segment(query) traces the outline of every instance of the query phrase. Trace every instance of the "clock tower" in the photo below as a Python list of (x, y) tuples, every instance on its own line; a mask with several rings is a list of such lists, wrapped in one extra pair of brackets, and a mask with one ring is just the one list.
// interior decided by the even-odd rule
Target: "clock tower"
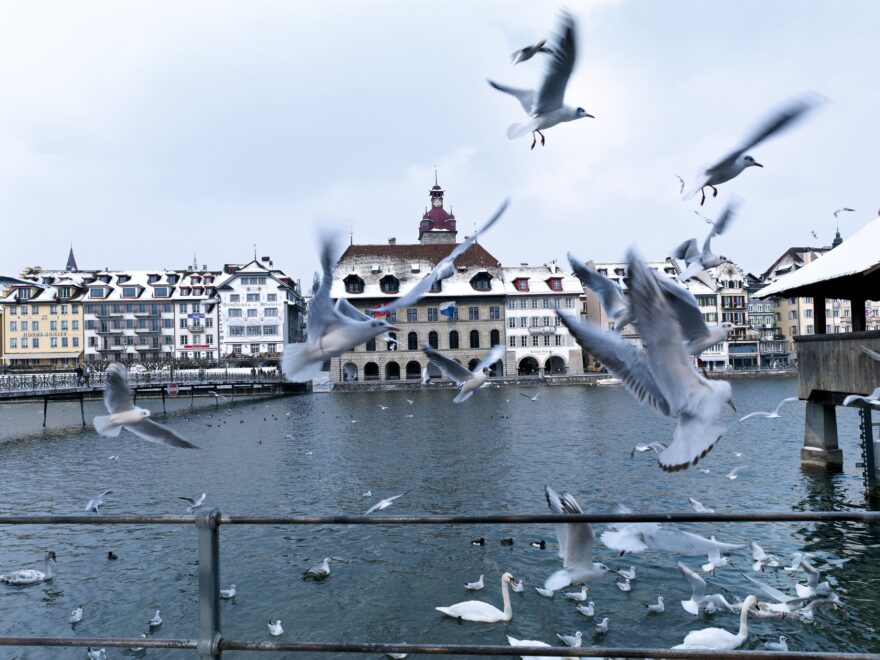
[(455, 244), (457, 235), (455, 216), (444, 209), (444, 191), (439, 185), (435, 169), (435, 183), (429, 192), (431, 203), (431, 207), (427, 209), (420, 223), (419, 234), (419, 243), (424, 244)]

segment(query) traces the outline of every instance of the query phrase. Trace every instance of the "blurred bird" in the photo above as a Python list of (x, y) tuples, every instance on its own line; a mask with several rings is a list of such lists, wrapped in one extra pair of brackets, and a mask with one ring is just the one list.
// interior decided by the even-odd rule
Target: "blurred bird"
[(89, 500), (84, 509), (86, 511), (90, 511), (95, 513), (99, 513), (99, 507), (105, 505), (104, 496), (113, 492), (112, 490), (106, 490), (101, 493), (95, 497)]
[(473, 393), (487, 382), (489, 377), (488, 370), (503, 357), (507, 346), (498, 343), (487, 351), (481, 360), (472, 371), (466, 367), (436, 350), (426, 343), (422, 345), (423, 350), (432, 363), (443, 372), (445, 376), (459, 385), (461, 389), (458, 395), (453, 399), (453, 403), (461, 403), (469, 399)]
[(514, 65), (526, 61), (530, 59), (539, 53), (551, 53), (550, 48), (546, 47), (546, 39), (542, 39), (533, 45), (527, 46), (514, 52), (511, 56), (511, 60)]

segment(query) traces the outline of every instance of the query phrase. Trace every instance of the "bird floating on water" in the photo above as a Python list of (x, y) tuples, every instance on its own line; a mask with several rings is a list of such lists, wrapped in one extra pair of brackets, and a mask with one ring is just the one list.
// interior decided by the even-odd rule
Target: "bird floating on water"
[(595, 605), (593, 601), (589, 601), (588, 605), (577, 605), (575, 609), (585, 616), (589, 617), (593, 617), (595, 613)]
[(586, 585), (583, 585), (580, 591), (574, 592), (564, 592), (565, 598), (581, 602), (587, 601), (587, 595), (588, 589)]
[(80, 605), (72, 611), (69, 617), (69, 622), (71, 625), (76, 624), (82, 621), (83, 617), (83, 609), (81, 605)]
[(148, 623), (151, 628), (156, 627), (162, 624), (162, 620), (159, 608), (155, 612), (154, 616), (150, 619)]
[(487, 603), (480, 601), (465, 601), (446, 607), (436, 607), (435, 609), (448, 616), (465, 621), (492, 623), (503, 621), (510, 621), (512, 617), (512, 608), (509, 596), (508, 586), (514, 578), (508, 571), (502, 575), (502, 587), (503, 611)]
[(644, 605), (647, 609), (649, 613), (662, 613), (665, 611), (664, 598), (663, 596), (659, 596), (656, 603), (644, 603)]
[(270, 635), (275, 636), (279, 636), (284, 633), (282, 625), (280, 618), (274, 622), (271, 620), (268, 621), (268, 626)]
[(321, 563), (311, 567), (304, 572), (304, 578), (323, 579), (329, 576), (331, 571), (329, 564), (330, 558), (326, 557)]
[(473, 582), (469, 582), (465, 584), (465, 588), (471, 590), (479, 590), (483, 589), (484, 585), (484, 577), (482, 574), (479, 579)]
[(230, 588), (226, 589), (220, 589), (219, 594), (220, 598), (225, 599), (231, 599), (235, 597), (237, 592), (236, 591), (236, 585), (231, 583)]
[(557, 638), (561, 641), (566, 645), (570, 647), (577, 648), (581, 647), (582, 643), (582, 635), (581, 631), (577, 631), (572, 635), (565, 635), (557, 633)]
[(44, 570), (40, 571), (33, 569), (21, 569), (8, 574), (0, 575), (0, 581), (12, 585), (26, 585), (35, 584), (52, 580), (54, 575), (49, 561), (56, 562), (56, 556), (54, 551), (48, 551), (44, 558)]
[(738, 633), (734, 634), (720, 628), (708, 628), (691, 632), (687, 634), (682, 643), (671, 648), (676, 649), (735, 650), (741, 646), (748, 637), (748, 610), (757, 603), (757, 598), (753, 595), (749, 595), (743, 603), (740, 618), (740, 625)]

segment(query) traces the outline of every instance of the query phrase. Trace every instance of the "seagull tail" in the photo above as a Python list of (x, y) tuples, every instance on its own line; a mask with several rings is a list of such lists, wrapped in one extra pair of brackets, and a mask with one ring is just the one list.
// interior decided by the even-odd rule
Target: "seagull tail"
[(314, 360), (309, 353), (310, 345), (306, 343), (285, 344), (281, 362), (282, 371), (286, 379), (292, 382), (306, 382), (312, 380), (320, 373), (322, 365), (322, 360)]
[(108, 437), (116, 437), (120, 435), (122, 427), (118, 425), (113, 425), (110, 421), (111, 416), (107, 415), (108, 416), (96, 416), (93, 421), (95, 428), (100, 435)]
[(507, 130), (507, 137), (510, 139), (516, 139), (521, 137), (536, 130), (537, 123), (533, 121), (522, 123), (514, 123), (509, 126)]
[(454, 403), (461, 403), (469, 399), (473, 395), (474, 391), (473, 390), (466, 392), (460, 392), (453, 400)]

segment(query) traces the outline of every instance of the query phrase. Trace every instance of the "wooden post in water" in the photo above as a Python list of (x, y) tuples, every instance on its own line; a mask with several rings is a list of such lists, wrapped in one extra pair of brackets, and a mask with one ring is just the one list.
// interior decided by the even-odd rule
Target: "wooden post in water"
[(163, 415), (167, 414), (166, 413), (166, 406), (165, 402), (166, 396), (166, 387), (164, 384), (161, 389), (161, 393), (163, 409)]
[(84, 394), (80, 393), (79, 397), (81, 413), (82, 426), (84, 427), (86, 426), (86, 422), (84, 414)]
[(194, 404), (194, 394), (195, 386), (193, 385), (191, 385), (191, 401), (190, 403), (192, 408)]
[(45, 396), (44, 399), (43, 404), (44, 402), (43, 409), (43, 425), (42, 423), (43, 428), (45, 428), (47, 424), (47, 414), (48, 400), (48, 396)]

